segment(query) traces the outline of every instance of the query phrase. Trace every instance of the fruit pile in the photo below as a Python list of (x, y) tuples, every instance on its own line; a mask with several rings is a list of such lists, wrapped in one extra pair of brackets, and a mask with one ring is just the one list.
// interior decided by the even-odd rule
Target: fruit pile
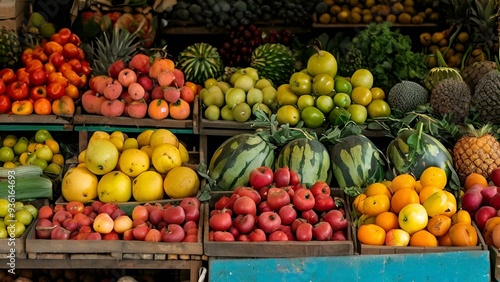
[(493, 185), (490, 185), (487, 180), (482, 174), (472, 173), (467, 176), (465, 182), (465, 192), (461, 199), (462, 208), (470, 213), (479, 229), (484, 237), (486, 244), (493, 247), (498, 248), (500, 247), (500, 224), (500, 216), (498, 212), (500, 208), (500, 189), (497, 188), (500, 184), (500, 168), (496, 168), (491, 173), (489, 178), (490, 178)]
[(91, 71), (90, 64), (85, 59), (85, 55), (80, 46), (80, 38), (68, 28), (62, 28), (59, 32), (52, 35), (49, 41), (35, 47), (24, 49), (21, 56), (22, 67), (16, 70), (8, 68), (0, 69), (0, 113), (8, 113), (18, 115), (28, 115), (34, 113), (41, 115), (47, 115), (52, 114), (66, 116), (73, 116), (75, 109), (75, 101), (80, 98), (79, 90), (87, 85), (87, 77)]
[(317, 15), (316, 22), (323, 24), (348, 23), (351, 24), (368, 24), (372, 22), (379, 22), (388, 21), (393, 23), (408, 24), (420, 24), (426, 22), (437, 22), (439, 18), (439, 13), (432, 10), (432, 7), (423, 5), (420, 6), (413, 1), (409, 0), (403, 1), (393, 1), (388, 4), (382, 1), (347, 1), (343, 0), (337, 1), (329, 0), (325, 0), (316, 4), (315, 11)]
[(272, 112), (271, 108), (276, 103), (276, 90), (269, 80), (263, 78), (259, 78), (258, 72), (254, 68), (249, 67), (240, 69), (230, 76), (229, 82), (212, 79), (205, 81), (205, 88), (200, 90), (200, 97), (204, 110), (204, 117), (209, 120), (218, 120), (220, 119), (230, 121), (245, 122), (259, 109), (263, 111), (270, 116)]
[(23, 202), (17, 201), (13, 203), (9, 200), (4, 198), (0, 198), (0, 239), (11, 238), (18, 238), (22, 236), (26, 230), (33, 220), (37, 218), (38, 214), (38, 209), (34, 205), (30, 204), (24, 204)]
[(136, 137), (128, 137), (118, 130), (110, 134), (102, 131), (96, 131), (92, 135), (85, 150), (81, 152), (78, 157), (79, 165), (68, 170), (63, 177), (61, 190), (64, 198), (68, 201), (88, 202), (96, 198), (105, 203), (116, 202), (128, 202), (131, 198), (139, 202), (148, 202), (157, 201), (165, 198), (165, 194), (174, 199), (196, 195), (199, 189), (200, 181), (195, 170), (184, 165), (189, 163), (189, 153), (185, 147), (172, 132), (166, 129), (148, 130), (142, 132)]
[(30, 16), (28, 22), (26, 26), (27, 30), (27, 32), (36, 35), (40, 34), (39, 35), (44, 38), (50, 38), (55, 32), (56, 34), (56, 27), (53, 23), (47, 22), (43, 15), (42, 14), (37, 12), (33, 12)]
[(133, 240), (153, 242), (198, 242), (198, 223), (200, 215), (200, 201), (193, 197), (187, 197), (178, 203), (168, 203), (164, 205), (158, 203), (154, 204), (147, 203), (135, 206), (130, 216), (116, 204), (93, 201), (91, 205), (84, 206), (82, 202), (70, 202), (64, 205), (48, 206), (41, 207), (39, 211), (39, 220), (36, 226), (36, 239), (45, 239), (66, 240), (70, 239), (79, 240)]
[(373, 245), (430, 247), (441, 246), (476, 246), (478, 239), (478, 234), (471, 220), (471, 216), (466, 209), (458, 210), (455, 196), (444, 189), (447, 182), (444, 170), (436, 167), (427, 167), (418, 180), (408, 174), (401, 174), (397, 176), (389, 183), (375, 183), (368, 186), (364, 192), (356, 197), (353, 202), (353, 209), (358, 213), (358, 223), (357, 238), (363, 244)]
[(191, 116), (192, 104), (198, 87), (192, 82), (185, 82), (183, 72), (176, 68), (172, 60), (165, 58), (160, 58), (151, 63), (149, 57), (144, 54), (135, 54), (127, 65), (122, 59), (115, 62), (108, 69), (108, 75), (100, 75), (92, 77), (89, 82), (90, 89), (82, 95), (82, 105), (86, 113), (95, 114), (111, 117), (126, 116), (134, 118), (143, 118), (147, 116), (159, 121), (168, 117), (179, 120), (184, 120)]
[(64, 155), (60, 151), (60, 144), (54, 139), (49, 131), (42, 129), (37, 131), (32, 137), (20, 136), (20, 137), (10, 134), (2, 137), (2, 146), (0, 149), (0, 164), (5, 168), (14, 168), (18, 166), (33, 165), (39, 166), (44, 172), (60, 176), (65, 163)]
[(348, 221), (345, 216), (346, 211), (340, 199), (331, 195), (331, 190), (327, 183), (318, 181), (309, 189), (300, 183), (300, 178), (294, 171), (287, 168), (281, 168), (274, 171), (268, 167), (262, 166), (251, 171), (249, 177), (249, 183), (252, 187), (238, 187), (228, 196), (223, 196), (216, 201), (208, 221), (210, 227), (209, 240), (214, 241), (231, 241), (254, 242), (277, 241), (345, 241), (348, 237)]
[[(453, 68), (461, 68), (469, 44), (469, 34), (464, 31), (457, 33), (456, 36), (450, 34), (450, 30), (446, 30), (444, 31), (438, 31), (433, 33), (425, 32), (420, 35), (420, 42), (422, 46), (424, 46), (428, 55), (426, 61), (428, 68), (431, 68), (441, 66), (436, 55), (436, 50), (439, 50), (443, 54), (446, 65)], [(480, 48), (476, 50), (473, 50), (464, 65), (469, 65), (476, 61), (485, 61), (485, 55)]]

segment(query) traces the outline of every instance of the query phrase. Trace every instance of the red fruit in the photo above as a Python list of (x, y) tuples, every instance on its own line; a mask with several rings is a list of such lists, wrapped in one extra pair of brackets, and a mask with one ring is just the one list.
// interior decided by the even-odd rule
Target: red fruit
[(255, 168), (250, 172), (249, 177), (249, 183), (253, 188), (258, 189), (269, 185), (273, 183), (274, 175), (272, 169), (266, 166), (263, 166)]
[(479, 230), (483, 231), (484, 228), (488, 220), (496, 215), (497, 211), (496, 209), (490, 206), (481, 206), (476, 212), (474, 216), (475, 222)]
[(229, 233), (231, 232), (223, 231), (215, 231), (213, 235), (213, 241), (224, 242), (230, 242), (235, 240), (233, 234)]
[(183, 227), (183, 230), (184, 228), (185, 232), (188, 232), (188, 230), (195, 228), (199, 227), (198, 226), (197, 222), (193, 221), (186, 221), (186, 222)]
[(331, 191), (329, 186), (326, 182), (320, 181), (318, 181), (310, 187), (310, 190), (313, 195), (314, 196), (316, 197), (317, 195), (322, 194), (330, 195)]
[(306, 188), (304, 188), (296, 190), (292, 201), (293, 204), (298, 210), (303, 211), (309, 210), (314, 208), (315, 204), (315, 199), (310, 190)]
[(147, 225), (141, 225), (137, 226), (132, 229), (133, 231), (133, 236), (135, 240), (144, 241), (146, 236), (150, 229)]
[(479, 190), (468, 190), (461, 198), (462, 208), (467, 211), (472, 215), (479, 209), (482, 204), (482, 199), (483, 197)]
[(286, 233), (282, 231), (278, 230), (277, 230), (273, 232), (269, 235), (269, 241), (288, 241), (288, 237)]
[(319, 218), (317, 214), (314, 210), (310, 209), (312, 210), (303, 211), (301, 214), (301, 218), (305, 219), (307, 222), (312, 224), (313, 225), (319, 222)]
[(248, 214), (244, 215), (238, 215), (233, 221), (233, 226), (240, 232), (238, 233), (246, 234), (253, 230), (255, 223), (256, 219), (254, 215)]
[(262, 213), (268, 211), (272, 211), (267, 202), (268, 201), (264, 201), (262, 202), (258, 205), (258, 209), (259, 213)]
[(184, 207), (190, 205), (192, 205), (199, 209), (200, 205), (200, 200), (198, 198), (194, 197), (184, 197), (179, 204), (179, 206)]
[(193, 205), (187, 205), (181, 208), (183, 208), (185, 212), (185, 221), (193, 221), (197, 222), (199, 220), (200, 214), (200, 209)]
[(161, 242), (162, 240), (161, 232), (159, 230), (155, 229), (150, 229), (146, 235), (144, 241), (153, 242)]
[(185, 236), (185, 233), (183, 229), (180, 225), (176, 224), (169, 224), (169, 225), (161, 230), (162, 240), (164, 242), (182, 242)]
[(337, 210), (332, 210), (328, 212), (323, 216), (322, 220), (329, 223), (332, 228), (333, 231), (342, 230), (347, 228), (348, 226), (348, 221), (345, 216), (341, 211)]
[(237, 199), (236, 199), (234, 203), (233, 208), (234, 213), (238, 215), (247, 214), (256, 215), (257, 209), (256, 205), (253, 199), (247, 196), (242, 196)]
[(347, 237), (346, 235), (345, 228), (344, 230), (340, 230), (334, 231), (330, 239), (332, 241), (347, 241)]
[(238, 187), (232, 192), (242, 196), (247, 196), (253, 199), (256, 205), (260, 204), (261, 200), (262, 200), (260, 195), (258, 191), (250, 187)]
[(267, 199), (268, 192), (270, 188), (268, 187), (263, 187), (258, 190), (258, 191), (261, 198), (261, 201), (266, 201)]
[(281, 224), (281, 219), (277, 213), (269, 211), (270, 212), (264, 212), (260, 214), (257, 220), (257, 224), (261, 230), (262, 229), (265, 233), (271, 233), (276, 230), (278, 229)]
[(54, 214), (54, 213), (53, 209), (49, 206), (43, 206), (39, 209), (38, 214), (38, 218), (41, 219), (48, 219), (50, 220)]
[(280, 188), (273, 187), (269, 189), (267, 197), (267, 201), (268, 205), (271, 210), (277, 211), (282, 207), (286, 205), (290, 204), (290, 198), (288, 192), (281, 188)]
[(279, 209), (278, 213), (281, 219), (281, 223), (284, 225), (290, 225), (297, 217), (297, 213), (295, 209), (294, 209), (292, 205), (285, 205)]
[(149, 222), (154, 225), (158, 225), (159, 223), (163, 221), (164, 216), (164, 212), (163, 210), (155, 209), (150, 212), (152, 213), (149, 213)]
[(290, 185), (292, 186), (301, 184), (300, 183), (300, 177), (296, 171), (290, 169)]
[(493, 169), (491, 173), (490, 174), (490, 179), (494, 184), (496, 186), (500, 186), (500, 167)]
[(43, 239), (49, 239), (51, 235), (53, 225), (51, 221), (49, 219), (45, 218), (41, 218), (38, 222), (36, 226), (36, 238)]
[(299, 241), (311, 241), (313, 237), (313, 233), (312, 230), (313, 228), (311, 224), (309, 223), (302, 223), (297, 227), (296, 234), (296, 239)]
[(284, 187), (290, 185), (290, 171), (288, 167), (286, 166), (276, 170), (274, 173), (274, 180), (276, 187)]
[(336, 205), (334, 200), (331, 195), (323, 194), (319, 194), (315, 197), (315, 201), (314, 210), (315, 210), (319, 212), (326, 212), (336, 208)]
[(186, 217), (185, 212), (183, 208), (179, 206), (172, 206), (162, 211), (164, 212), (163, 213), (163, 219), (166, 223), (171, 224), (182, 224), (185, 220)]
[(266, 235), (264, 231), (262, 229), (256, 228), (248, 235), (248, 239), (249, 238), (251, 242), (263, 242), (267, 241)]
[(229, 230), (229, 229), (232, 225), (232, 221), (231, 216), (229, 213), (223, 212), (218, 212), (210, 217), (209, 222), (209, 224), (210, 228), (216, 231), (224, 231)]
[(323, 221), (314, 225), (312, 230), (314, 239), (320, 241), (325, 241), (330, 240), (331, 236), (333, 235), (333, 231), (332, 228), (328, 222)]
[(229, 200), (229, 197), (225, 196), (222, 196), (220, 199), (215, 202), (214, 207), (215, 210), (221, 210), (226, 207), (227, 204)]

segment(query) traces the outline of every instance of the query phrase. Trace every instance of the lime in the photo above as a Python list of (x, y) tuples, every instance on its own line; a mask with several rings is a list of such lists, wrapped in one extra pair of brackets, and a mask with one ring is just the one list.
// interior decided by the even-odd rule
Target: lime
[(334, 84), (334, 88), (335, 92), (340, 93), (352, 94), (351, 93), (352, 89), (352, 85), (351, 84), (346, 78), (337, 76), (335, 79)]
[(351, 77), (351, 83), (354, 88), (359, 86), (363, 86), (369, 89), (372, 88), (373, 84), (373, 76), (371, 72), (369, 70), (365, 69), (359, 69), (355, 71)]
[(309, 128), (317, 128), (322, 126), (324, 122), (325, 118), (325, 117), (322, 111), (315, 107), (306, 107), (301, 113), (301, 118), (304, 122), (305, 126)]
[(15, 156), (13, 149), (11, 147), (7, 147), (3, 146), (5, 147), (0, 148), (0, 162), (8, 162), (13, 160)]
[(315, 104), (318, 109), (325, 114), (327, 114), (334, 108), (335, 104), (333, 98), (329, 96), (321, 96), (317, 98), (316, 99)]
[(368, 114), (371, 118), (383, 117), (387, 117), (390, 115), (391, 111), (389, 104), (386, 101), (382, 100), (373, 100), (368, 106), (367, 108)]
[(363, 106), (358, 104), (351, 104), (347, 109), (347, 110), (351, 115), (351, 120), (357, 123), (358, 124), (362, 124), (366, 121), (367, 117), (367, 111), (366, 107)]
[(276, 116), (276, 120), (277, 120), (279, 124), (284, 124), (288, 123), (291, 127), (297, 125), (300, 120), (300, 113), (298, 109), (292, 105), (287, 105), (280, 107), (277, 111)]
[(350, 105), (351, 105), (351, 97), (346, 93), (337, 93), (333, 98), (335, 106), (339, 107), (346, 108)]
[(297, 101), (297, 105), (300, 111), (301, 111), (307, 107), (316, 105), (315, 104), (315, 100), (313, 96), (311, 95), (303, 95), (299, 97)]

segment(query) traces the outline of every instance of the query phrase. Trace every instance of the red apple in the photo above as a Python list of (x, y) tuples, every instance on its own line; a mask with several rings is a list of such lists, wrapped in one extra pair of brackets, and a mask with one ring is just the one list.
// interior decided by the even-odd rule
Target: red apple
[(390, 246), (408, 246), (410, 240), (410, 236), (409, 233), (404, 230), (400, 229), (391, 229), (386, 233), (385, 244), (385, 245)]
[(266, 186), (270, 185), (273, 181), (273, 177), (274, 175), (272, 169), (266, 166), (263, 166), (255, 168), (250, 172), (249, 177), (249, 184), (256, 189), (259, 189)]
[(312, 230), (314, 239), (320, 241), (325, 241), (330, 240), (331, 236), (333, 235), (333, 231), (332, 228), (328, 222), (322, 221), (314, 225)]
[[(497, 192), (491, 199), (489, 202), (489, 205), (497, 210), (499, 210), (500, 208), (500, 192)], [(484, 200), (484, 197), (483, 198)]]
[(259, 194), (261, 197), (261, 201), (266, 201), (267, 199), (268, 192), (270, 188), (271, 187), (263, 187), (258, 190)]
[(489, 186), (482, 189), (480, 191), (481, 195), (483, 196), (482, 201), (482, 205), (490, 205), (491, 198), (498, 192), (496, 186)]
[(285, 167), (279, 168), (274, 172), (274, 180), (276, 187), (282, 187), (290, 185), (290, 171), (288, 167), (286, 165)]
[(311, 193), (316, 197), (317, 195), (322, 194), (330, 195), (331, 191), (329, 186), (326, 182), (322, 181), (316, 181), (310, 188)]
[(257, 220), (257, 224), (264, 232), (269, 234), (278, 229), (281, 224), (281, 219), (278, 214), (274, 212), (268, 211), (269, 212), (264, 212), (260, 214)]
[(482, 231), (484, 228), (486, 224), (487, 220), (496, 215), (497, 211), (496, 209), (490, 206), (481, 206), (476, 212), (474, 216), (475, 221), (478, 228)]
[(328, 222), (331, 226), (333, 231), (342, 230), (347, 228), (348, 226), (348, 221), (345, 216), (341, 211), (337, 210), (331, 210), (324, 215), (322, 219), (323, 221)]
[(270, 209), (274, 211), (277, 211), (282, 207), (286, 205), (290, 204), (290, 199), (289, 195), (286, 190), (279, 188), (273, 187), (269, 189), (267, 197), (267, 203)]
[(290, 170), (290, 185), (292, 186), (299, 185), (300, 183), (300, 177), (296, 171), (291, 169)]
[(157, 225), (164, 220), (164, 211), (159, 209), (153, 209), (149, 214), (149, 222), (154, 225)]

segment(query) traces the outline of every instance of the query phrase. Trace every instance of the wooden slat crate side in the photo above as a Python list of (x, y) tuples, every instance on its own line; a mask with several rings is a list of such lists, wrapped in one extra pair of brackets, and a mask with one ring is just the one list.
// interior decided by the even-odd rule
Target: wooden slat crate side
[(492, 246), (489, 246), (490, 263), (491, 275), (492, 281), (500, 281), (500, 254), (499, 249), (496, 248)]
[(36, 114), (24, 115), (18, 115), (0, 114), (1, 123), (18, 124), (61, 124), (63, 125), (72, 123), (72, 117), (52, 115), (40, 115)]
[[(346, 256), (354, 254), (354, 242), (350, 240), (352, 232), (348, 230), (348, 241), (318, 241), (300, 242), (298, 241), (288, 242), (215, 242), (209, 240), (209, 224), (208, 224), (210, 209), (208, 204), (205, 211), (204, 234), (204, 252), (206, 256), (223, 257), (259, 257), (263, 258), (288, 257), (304, 257), (337, 256)], [(210, 202), (212, 206), (218, 198), (224, 196), (228, 196), (233, 192), (213, 192)], [(333, 192), (333, 196), (339, 196), (343, 198), (343, 191), (338, 192)]]

